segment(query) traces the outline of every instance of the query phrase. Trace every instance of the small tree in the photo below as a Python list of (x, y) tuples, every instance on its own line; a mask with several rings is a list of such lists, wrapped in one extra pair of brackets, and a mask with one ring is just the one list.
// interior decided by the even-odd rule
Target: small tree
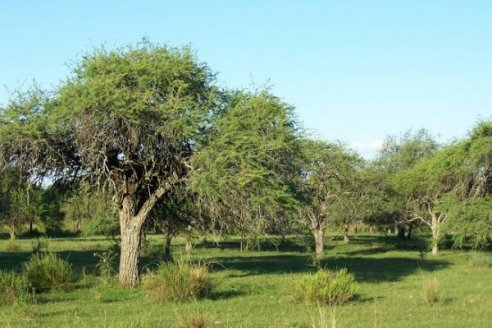
[(320, 256), (323, 252), (324, 248), (324, 237), (328, 222), (329, 217), (332, 211), (336, 212), (333, 207), (338, 205), (341, 210), (343, 203), (353, 196), (354, 190), (354, 184), (356, 177), (358, 168), (362, 162), (355, 154), (345, 149), (341, 144), (331, 143), (306, 139), (303, 143), (303, 149), (305, 162), (302, 170), (303, 178), (299, 187), (302, 192), (303, 206), (301, 212), (303, 219), (313, 234), (315, 241), (315, 249), (316, 255)]
[(226, 225), (239, 231), (242, 236), (262, 233), (279, 213), (293, 213), (295, 205), (294, 190), (291, 182), (297, 173), (295, 161), (298, 156), (297, 128), (292, 113), (292, 108), (265, 90), (255, 93), (239, 92), (230, 95), (222, 112), (217, 116), (206, 144), (193, 159), (193, 165), (196, 169), (193, 174), (191, 187), (207, 205), (213, 226), (215, 217), (221, 216), (222, 225)]

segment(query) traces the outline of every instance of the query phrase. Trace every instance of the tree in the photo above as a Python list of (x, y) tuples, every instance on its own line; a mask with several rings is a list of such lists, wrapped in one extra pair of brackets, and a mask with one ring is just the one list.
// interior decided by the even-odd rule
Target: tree
[(317, 256), (322, 255), (324, 248), (324, 237), (330, 215), (337, 213), (335, 206), (341, 209), (355, 191), (354, 186), (358, 168), (362, 162), (355, 154), (345, 149), (341, 144), (335, 143), (328, 143), (323, 141), (306, 139), (303, 143), (304, 163), (302, 173), (303, 178), (300, 184), (300, 189), (302, 193), (303, 205), (301, 213), (305, 222), (313, 234), (315, 241), (315, 251)]
[(408, 227), (408, 237), (411, 233), (411, 229), (417, 222), (408, 220), (407, 214), (410, 213), (406, 205), (412, 203), (406, 199), (404, 195), (398, 192), (391, 183), (393, 176), (398, 175), (402, 171), (410, 169), (420, 161), (433, 155), (439, 149), (439, 145), (428, 131), (424, 129), (414, 131), (408, 130), (399, 137), (389, 136), (384, 140), (383, 145), (376, 159), (372, 164), (367, 178), (372, 178), (368, 185), (371, 189), (368, 194), (370, 197), (374, 198), (370, 220), (389, 225), (394, 225), (398, 236), (401, 239), (405, 237), (405, 227)]
[(213, 76), (206, 64), (198, 63), (189, 49), (177, 49), (154, 45), (145, 41), (135, 46), (110, 51), (99, 49), (84, 56), (73, 71), (73, 76), (65, 82), (50, 96), (37, 92), (32, 92), (11, 103), (3, 113), (0, 131), (0, 161), (3, 167), (15, 167), (39, 178), (48, 176), (53, 180), (83, 179), (113, 194), (117, 203), (121, 240), (121, 251), (119, 271), (119, 281), (124, 285), (133, 287), (139, 283), (138, 263), (141, 228), (156, 202), (187, 176), (190, 158), (203, 131), (208, 126), (206, 121), (212, 105), (213, 93)]
[(492, 121), (480, 121), (471, 131), (468, 138), (455, 145), (454, 156), (446, 159), (456, 164), (447, 173), (446, 179), (455, 184), (454, 192), (447, 197), (445, 204), (449, 217), (444, 227), (444, 232), (451, 235), (455, 247), (470, 247), (475, 249), (486, 248), (492, 244), (492, 127)]
[(224, 110), (217, 115), (211, 132), (204, 147), (199, 150), (193, 160), (194, 169), (190, 188), (207, 204), (209, 215), (213, 219), (221, 216), (221, 224), (239, 230), (242, 236), (249, 235), (255, 236), (263, 232), (279, 213), (293, 213), (295, 205), (294, 189), (291, 182), (296, 172), (295, 160), (299, 151), (297, 137), (298, 129), (293, 118), (292, 107), (282, 102), (276, 97), (266, 91), (260, 91), (255, 93), (241, 92), (230, 94), (224, 105)]

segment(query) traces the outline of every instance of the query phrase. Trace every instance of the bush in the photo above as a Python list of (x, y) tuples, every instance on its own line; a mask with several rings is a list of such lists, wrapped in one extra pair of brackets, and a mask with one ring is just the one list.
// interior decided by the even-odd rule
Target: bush
[(161, 263), (156, 272), (145, 276), (143, 280), (143, 285), (148, 297), (158, 301), (179, 301), (200, 299), (208, 296), (211, 288), (208, 267), (202, 263), (194, 264), (188, 261), (182, 260), (172, 263)]
[(347, 269), (343, 269), (338, 271), (332, 271), (324, 269), (320, 269), (317, 273), (308, 275), (301, 280), (296, 290), (296, 295), (294, 295), (297, 299), (309, 303), (317, 303), (329, 305), (340, 305), (352, 299), (357, 291), (358, 288), (353, 274), (349, 273)]
[(28, 282), (25, 275), (13, 272), (5, 271), (0, 271), (0, 305), (9, 305), (21, 302), (30, 300), (29, 288), (28, 287)]
[(440, 302), (441, 298), (439, 291), (439, 286), (438, 282), (436, 278), (432, 278), (434, 279), (430, 279), (424, 280), (423, 285), (423, 295), (424, 303), (428, 305), (432, 305)]
[(24, 271), (30, 286), (38, 292), (43, 292), (58, 289), (66, 290), (70, 288), (71, 270), (70, 264), (53, 253), (42, 253), (32, 256), (28, 262), (24, 263)]

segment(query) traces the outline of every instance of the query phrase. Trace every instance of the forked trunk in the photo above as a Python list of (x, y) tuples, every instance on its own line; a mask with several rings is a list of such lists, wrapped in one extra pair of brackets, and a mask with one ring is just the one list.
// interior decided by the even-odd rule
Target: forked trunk
[(315, 252), (318, 257), (322, 255), (324, 250), (324, 233), (323, 229), (317, 229), (313, 231), (315, 242)]
[(139, 283), (138, 263), (140, 252), (141, 230), (143, 221), (134, 217), (134, 199), (130, 196), (128, 196), (123, 199), (121, 207), (119, 211), (120, 233), (121, 240), (120, 251), (119, 280), (122, 285), (129, 287), (136, 287)]

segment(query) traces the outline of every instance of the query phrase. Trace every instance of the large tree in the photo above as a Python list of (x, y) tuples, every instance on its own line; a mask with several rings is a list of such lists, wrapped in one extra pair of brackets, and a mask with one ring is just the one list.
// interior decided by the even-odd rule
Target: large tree
[(119, 272), (119, 281), (126, 286), (136, 286), (139, 282), (138, 262), (141, 227), (156, 202), (168, 192), (188, 174), (188, 162), (199, 139), (199, 134), (208, 126), (206, 120), (211, 107), (213, 75), (205, 64), (198, 63), (190, 49), (177, 49), (154, 45), (144, 41), (136, 46), (108, 51), (101, 48), (84, 56), (74, 68), (72, 76), (51, 95), (45, 96), (33, 93), (13, 101), (2, 114), (2, 125), (0, 129), (0, 158), (4, 167), (15, 167), (36, 177), (47, 177), (51, 180), (82, 179), (88, 180), (91, 184), (113, 193), (118, 209), (121, 238), (121, 252)]

